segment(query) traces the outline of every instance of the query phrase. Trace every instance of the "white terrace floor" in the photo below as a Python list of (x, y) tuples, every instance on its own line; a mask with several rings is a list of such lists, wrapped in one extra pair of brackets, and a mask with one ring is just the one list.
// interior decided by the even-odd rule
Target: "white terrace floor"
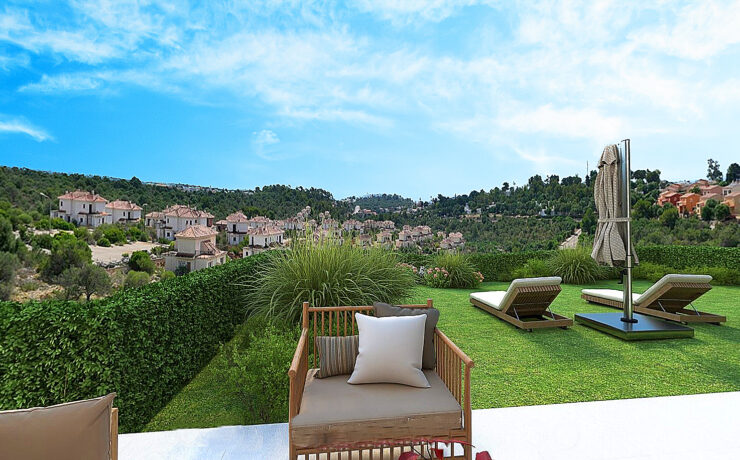
[[(724, 393), (682, 396), (477, 410), (473, 411), (473, 442), (478, 450), (488, 450), (494, 460), (558, 459), (577, 460), (641, 460), (654, 459), (677, 460), (689, 459), (740, 460), (740, 392)], [(119, 439), (120, 460), (202, 459), (207, 460), (266, 459), (284, 459), (288, 457), (287, 424), (236, 426), (207, 429), (194, 429), (121, 435)]]

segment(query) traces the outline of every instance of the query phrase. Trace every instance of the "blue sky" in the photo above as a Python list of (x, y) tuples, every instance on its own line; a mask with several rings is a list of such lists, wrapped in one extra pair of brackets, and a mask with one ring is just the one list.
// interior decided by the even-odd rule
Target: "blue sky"
[(582, 2), (369, 0), (345, 2), (288, 1), (51, 1), (19, 2), (5, 0), (0, 7), (0, 164), (38, 169), (239, 188), (278, 183), (326, 188), (339, 197), (385, 192), (418, 198), (492, 188), (505, 181), (521, 183), (534, 174), (584, 175), (587, 161), (593, 166), (604, 145), (629, 137), (633, 140), (633, 167), (659, 169), (668, 180), (704, 177), (707, 157), (718, 159), (724, 171), (731, 161), (740, 161), (736, 142), (740, 107), (740, 2), (623, 2), (596, 0)]

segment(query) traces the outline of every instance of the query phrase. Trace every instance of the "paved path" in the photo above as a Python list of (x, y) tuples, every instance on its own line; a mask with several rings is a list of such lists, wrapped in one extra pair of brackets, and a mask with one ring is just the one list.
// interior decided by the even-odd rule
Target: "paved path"
[(570, 235), (565, 241), (560, 244), (559, 249), (575, 249), (577, 246), (580, 234), (581, 234), (581, 229), (579, 228), (575, 230), (574, 234)]
[[(735, 460), (740, 459), (740, 392), (710, 394), (491, 409), (473, 410), (473, 442), (478, 450), (488, 450), (494, 460), (696, 460), (700, 459)], [(170, 459), (187, 460), (288, 459), (287, 424), (236, 426), (207, 429), (194, 429), (119, 435), (119, 460), (161, 460)]]
[(94, 245), (90, 245), (93, 261), (97, 263), (108, 263), (120, 261), (122, 258), (124, 253), (128, 253), (129, 255), (135, 251), (149, 251), (150, 249), (161, 245), (157, 243), (145, 242), (134, 242), (120, 246), (114, 245), (109, 247), (105, 247)]

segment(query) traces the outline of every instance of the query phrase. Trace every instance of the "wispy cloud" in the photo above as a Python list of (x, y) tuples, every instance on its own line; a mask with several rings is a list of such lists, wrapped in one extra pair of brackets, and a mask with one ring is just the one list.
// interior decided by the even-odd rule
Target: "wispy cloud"
[(4, 133), (11, 134), (23, 134), (31, 137), (38, 142), (53, 140), (54, 138), (44, 130), (35, 126), (21, 118), (10, 118), (2, 117), (0, 120), (0, 134)]
[(264, 129), (257, 132), (252, 132), (253, 139), (252, 141), (255, 153), (260, 157), (264, 159), (271, 160), (276, 159), (274, 156), (270, 155), (271, 151), (270, 146), (280, 143), (280, 140), (276, 133), (268, 129)]

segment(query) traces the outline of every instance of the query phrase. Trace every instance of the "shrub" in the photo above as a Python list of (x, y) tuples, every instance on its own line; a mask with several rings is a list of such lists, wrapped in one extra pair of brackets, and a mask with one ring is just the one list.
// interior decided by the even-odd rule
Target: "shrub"
[(204, 270), (163, 283), (154, 283), (135, 290), (122, 290), (110, 297), (85, 303), (60, 301), (0, 302), (0, 407), (7, 409), (42, 406), (98, 396), (111, 391), (117, 392), (116, 406), (120, 408), (121, 432), (138, 431), (189, 381), (212, 359), (221, 344), (233, 336), (235, 325), (243, 322), (245, 318), (242, 289), (232, 281), (239, 276), (249, 276), (263, 255), (259, 255)]
[(174, 278), (176, 277), (175, 273), (171, 271), (166, 270), (162, 272), (162, 273), (160, 276), (160, 281), (162, 281)]
[(699, 266), (692, 267), (678, 268), (647, 262), (642, 262), (633, 269), (633, 277), (637, 279), (644, 279), (653, 282), (655, 282), (667, 274), (677, 273), (678, 274), (706, 274), (712, 276), (712, 284), (727, 285), (740, 285), (740, 271), (722, 267), (703, 267)]
[(178, 277), (186, 275), (190, 272), (189, 268), (185, 265), (180, 265), (175, 269), (174, 274), (174, 275)]
[(473, 264), (484, 276), (486, 280), (507, 281), (514, 279), (513, 274), (514, 270), (523, 266), (528, 262), (535, 259), (547, 259), (557, 251), (551, 250), (543, 250), (539, 251), (527, 251), (512, 253), (490, 253), (470, 254), (470, 260)]
[(483, 276), (473, 265), (467, 256), (457, 253), (444, 252), (439, 254), (434, 260), (434, 264), (448, 273), (449, 277), (449, 287), (454, 288), (470, 288), (478, 286), (483, 281)]
[(107, 238), (103, 237), (98, 240), (97, 241), (97, 245), (103, 247), (110, 247), (111, 245), (111, 243)]
[(92, 262), (91, 251), (88, 245), (83, 241), (78, 240), (74, 235), (67, 233), (59, 233), (53, 237), (51, 252), (50, 256), (42, 261), (40, 268), (41, 276), (48, 281), (53, 279), (69, 267), (81, 267)]
[(451, 277), (449, 273), (446, 269), (438, 267), (431, 267), (424, 270), (422, 278), (425, 284), (431, 287), (438, 288), (447, 288), (451, 287)]
[(124, 285), (125, 288), (137, 288), (148, 284), (150, 280), (150, 275), (146, 272), (130, 270), (127, 274), (125, 278)]
[(295, 349), (299, 334), (297, 329), (289, 329), (268, 323), (255, 325), (251, 320), (241, 327), (249, 329), (248, 340), (234, 345), (230, 352), (226, 352), (228, 370), (227, 377), (232, 390), (240, 396), (250, 416), (243, 422), (249, 424), (285, 422), (288, 413), (289, 387), (288, 371)]
[(0, 300), (4, 301), (9, 299), (15, 283), (15, 276), (18, 265), (18, 258), (13, 254), (6, 252), (0, 252)]
[(553, 275), (561, 277), (564, 283), (569, 284), (588, 284), (604, 277), (604, 271), (591, 256), (590, 251), (586, 248), (579, 248), (575, 249), (568, 249), (558, 250), (547, 262)]
[(398, 259), (394, 253), (380, 249), (362, 249), (351, 245), (322, 240), (316, 243), (310, 237), (294, 244), (290, 251), (275, 251), (262, 263), (257, 275), (243, 282), (246, 303), (252, 312), (269, 317), (297, 322), (300, 317), (302, 302), (307, 301), (313, 306), (348, 305), (370, 305), (374, 302), (394, 302), (406, 297), (415, 283), (413, 274), (398, 265)]
[(141, 271), (145, 272), (149, 274), (153, 274), (155, 270), (155, 265), (146, 251), (135, 251), (130, 257), (128, 264), (130, 269), (136, 271)]
[(106, 239), (111, 244), (121, 244), (126, 243), (127, 239), (125, 234), (119, 225), (106, 224), (102, 224), (95, 229), (93, 233), (93, 237), (98, 243), (98, 245), (103, 246), (100, 242), (102, 239)]
[(80, 240), (84, 241), (88, 243), (92, 242), (92, 236), (88, 229), (84, 227), (78, 227), (76, 228), (75, 228), (73, 233), (76, 238)]
[(38, 248), (49, 249), (49, 251), (52, 247), (54, 239), (51, 235), (47, 234), (39, 234), (32, 237), (32, 246)]
[(545, 260), (537, 259), (533, 259), (521, 267), (514, 270), (512, 276), (515, 278), (525, 278), (542, 277), (551, 276), (552, 272), (550, 267)]
[(51, 228), (55, 229), (66, 230), (73, 230), (76, 228), (74, 224), (65, 221), (64, 219), (60, 218), (55, 218), (51, 219), (50, 224)]
[(692, 246), (686, 246), (668, 245), (666, 246), (641, 246), (636, 249), (640, 263), (647, 262), (678, 268), (683, 268), (700, 265), (714, 267), (722, 267), (740, 271), (740, 248), (734, 247)]

